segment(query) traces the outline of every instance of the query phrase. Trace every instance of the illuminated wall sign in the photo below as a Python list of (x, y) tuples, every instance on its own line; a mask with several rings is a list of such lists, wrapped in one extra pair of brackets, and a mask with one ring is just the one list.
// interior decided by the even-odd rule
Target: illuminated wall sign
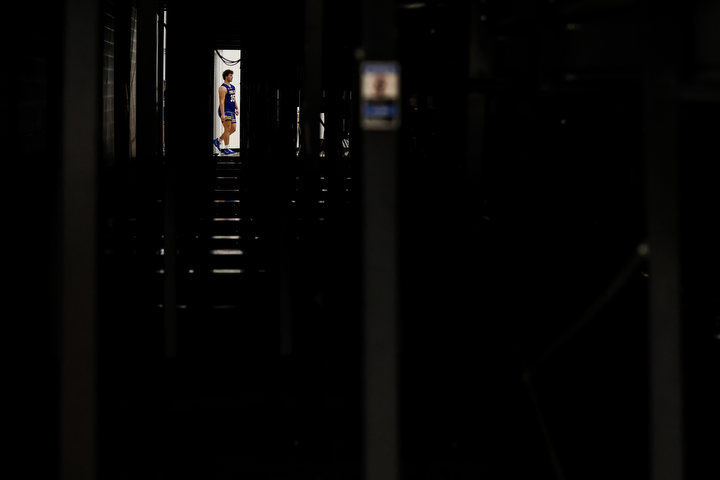
[(400, 65), (396, 62), (365, 61), (360, 64), (361, 80), (360, 84), (361, 96), (360, 101), (361, 123), (362, 127), (367, 130), (396, 130), (400, 124)]

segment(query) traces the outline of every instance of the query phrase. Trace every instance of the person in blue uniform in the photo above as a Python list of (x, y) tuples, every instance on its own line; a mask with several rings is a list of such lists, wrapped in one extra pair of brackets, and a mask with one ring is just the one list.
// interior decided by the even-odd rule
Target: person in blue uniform
[(236, 128), (237, 118), (239, 111), (236, 100), (236, 88), (232, 85), (233, 75), (233, 70), (225, 70), (223, 73), (223, 84), (218, 88), (219, 102), (218, 114), (222, 122), (224, 130), (221, 136), (213, 140), (213, 144), (221, 154), (232, 154), (236, 153), (228, 148), (230, 135), (235, 132)]

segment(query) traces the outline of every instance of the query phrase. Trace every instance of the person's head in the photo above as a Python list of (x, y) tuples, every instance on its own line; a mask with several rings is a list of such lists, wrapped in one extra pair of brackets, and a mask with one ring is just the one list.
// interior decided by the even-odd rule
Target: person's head
[(225, 70), (222, 75), (224, 81), (232, 81), (232, 79), (233, 71), (228, 69), (229, 70)]

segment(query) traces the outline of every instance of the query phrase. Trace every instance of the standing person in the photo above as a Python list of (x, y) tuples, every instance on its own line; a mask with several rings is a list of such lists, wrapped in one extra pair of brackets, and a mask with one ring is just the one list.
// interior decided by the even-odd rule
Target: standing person
[(223, 73), (223, 84), (218, 88), (219, 100), (218, 114), (222, 122), (224, 130), (221, 136), (213, 140), (213, 144), (222, 154), (233, 154), (236, 153), (228, 148), (229, 140), (230, 135), (236, 131), (236, 121), (239, 111), (236, 101), (235, 92), (235, 88), (232, 84), (233, 76), (233, 70), (225, 70)]

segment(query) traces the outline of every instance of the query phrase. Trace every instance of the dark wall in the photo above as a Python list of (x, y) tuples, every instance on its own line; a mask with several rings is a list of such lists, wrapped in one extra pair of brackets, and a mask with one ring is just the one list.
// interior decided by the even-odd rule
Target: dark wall
[[(399, 9), (400, 60), (403, 67), (403, 116), (399, 171), (399, 214), (403, 371), (403, 458), (408, 478), (438, 478), (452, 474), (555, 478), (560, 468), (568, 477), (601, 478), (612, 475), (617, 464), (637, 478), (647, 478), (646, 279), (633, 262), (645, 234), (642, 140), (641, 52), (637, 37), (644, 20), (631, 2), (610, 9), (571, 2), (487, 2), (428, 2), (424, 8)], [(595, 308), (614, 283), (621, 289)]]
[(7, 28), (2, 35), (3, 69), (0, 97), (0, 127), (4, 146), (2, 204), (5, 285), (3, 295), (3, 314), (8, 361), (2, 389), (8, 393), (10, 415), (6, 435), (13, 439), (7, 468), (24, 468), (28, 475), (52, 479), (57, 478), (58, 458), (58, 405), (59, 395), (58, 334), (58, 289), (60, 135), (62, 76), (62, 24), (56, 20), (63, 14), (62, 2), (42, 2), (32, 5), (17, 3), (4, 6), (4, 18), (32, 20), (32, 33), (18, 38)]
[(719, 447), (717, 437), (710, 432), (717, 431), (720, 420), (715, 412), (720, 396), (720, 383), (717, 376), (717, 367), (720, 360), (720, 301), (718, 297), (718, 279), (714, 272), (720, 260), (716, 249), (707, 246), (717, 244), (720, 233), (715, 216), (720, 203), (714, 182), (718, 177), (718, 164), (705, 160), (717, 150), (712, 141), (717, 124), (718, 104), (691, 102), (682, 108), (681, 148), (684, 153), (680, 171), (681, 189), (681, 212), (682, 224), (681, 251), (683, 266), (684, 301), (683, 344), (685, 354), (684, 377), (687, 423), (688, 478), (700, 478), (716, 469), (713, 459)]

